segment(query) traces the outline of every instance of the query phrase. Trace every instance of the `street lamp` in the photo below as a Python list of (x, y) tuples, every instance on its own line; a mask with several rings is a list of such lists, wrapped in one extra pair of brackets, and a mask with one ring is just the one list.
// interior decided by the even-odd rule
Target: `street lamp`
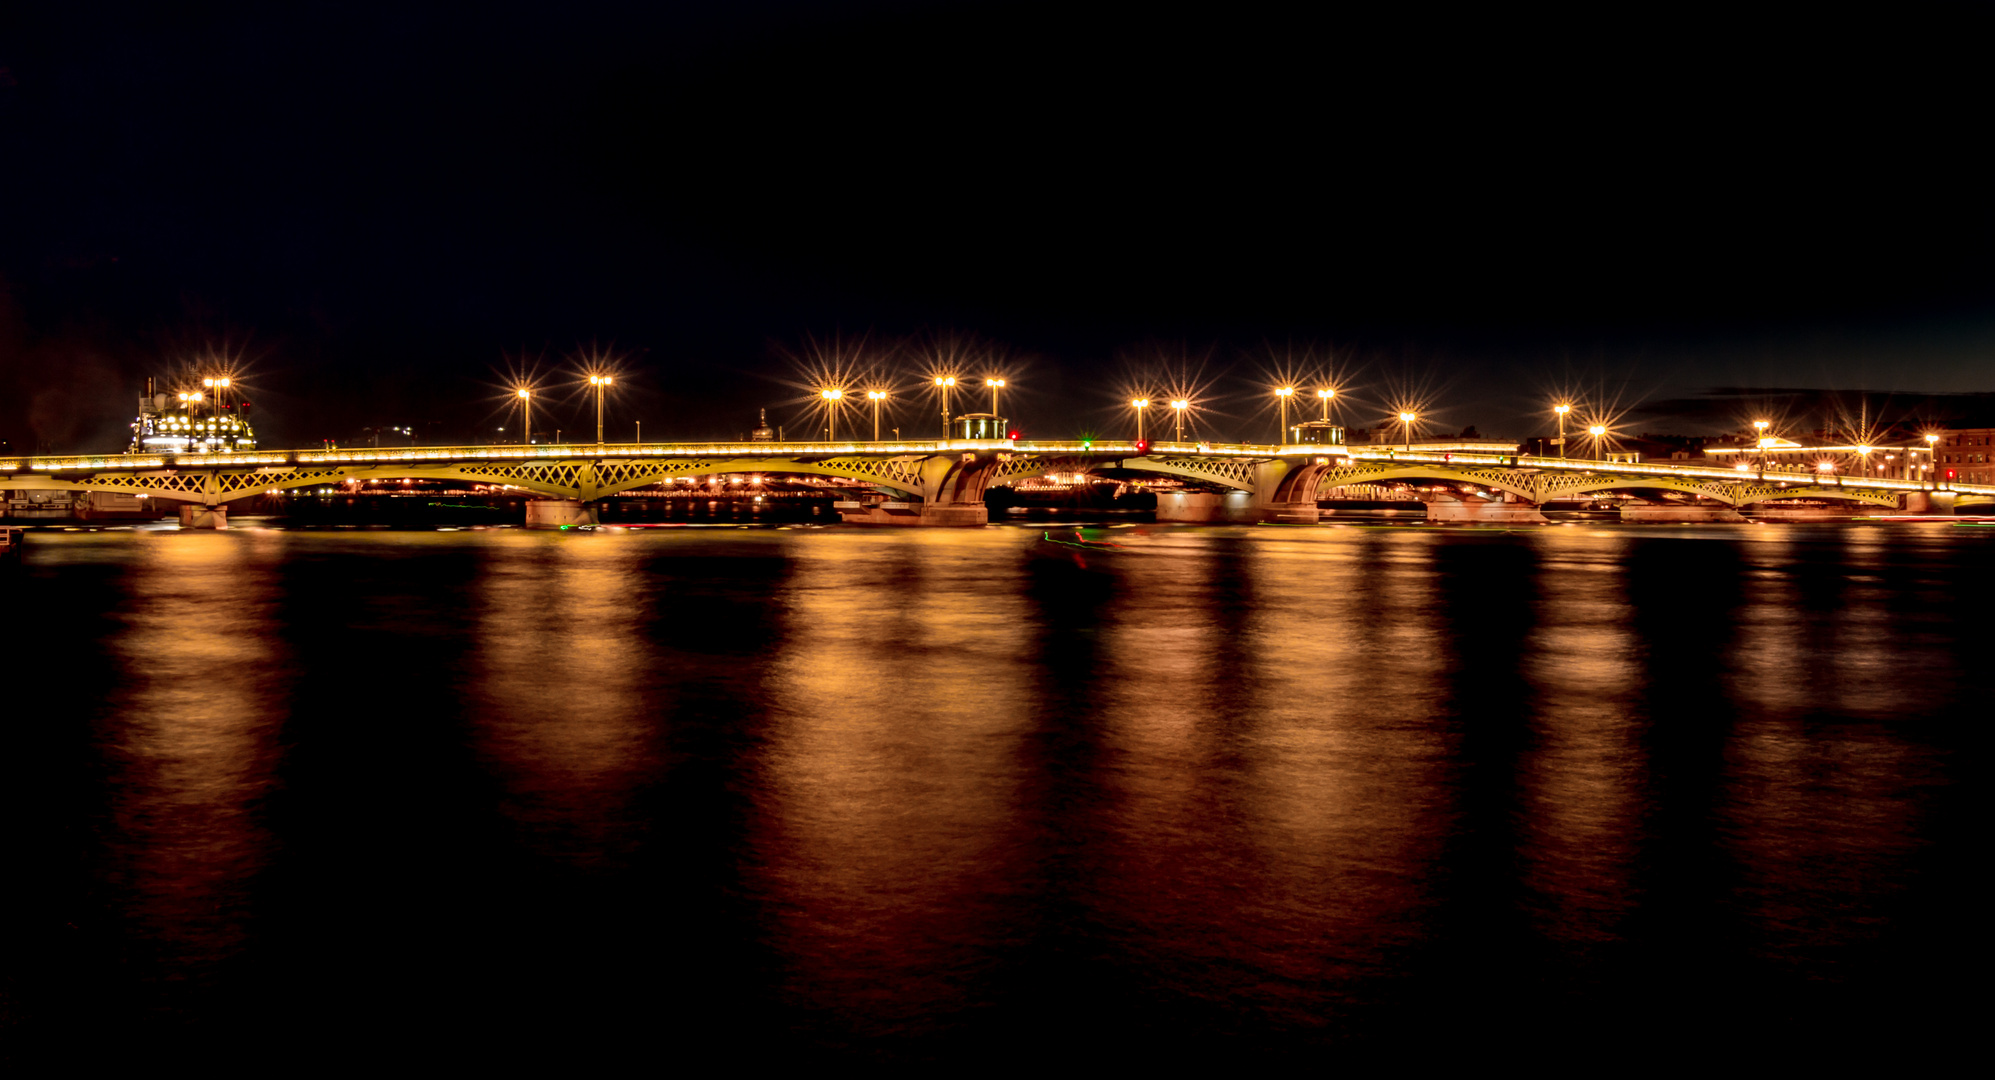
[(1281, 425), (1278, 445), (1286, 444), (1288, 429), (1286, 417), (1286, 409), (1289, 401), (1295, 392), (1292, 386), (1277, 387), (1274, 392), (1278, 399), (1278, 405)]
[(1330, 419), (1330, 404), (1336, 393), (1333, 388), (1321, 388), (1316, 391), (1316, 396), (1320, 399), (1322, 406), (1322, 419), (1327, 423)]
[(523, 428), (524, 434), (523, 441), (530, 446), (531, 418), (530, 414), (531, 402), (531, 393), (529, 388), (519, 386), (516, 390), (516, 396), (520, 402), (523, 415)]
[(1136, 441), (1143, 442), (1143, 410), (1151, 403), (1145, 398), (1132, 399), (1130, 403), (1136, 414)]
[(1175, 438), (1176, 442), (1182, 443), (1182, 424), (1185, 411), (1189, 406), (1189, 401), (1184, 399), (1176, 399), (1169, 402), (1170, 406), (1175, 412), (1176, 433)]
[(835, 419), (838, 402), (842, 399), (843, 393), (842, 389), (836, 388), (828, 388), (821, 390), (820, 395), (826, 402), (828, 430), (828, 441), (835, 442)]
[(880, 442), (880, 414), (881, 402), (888, 396), (886, 392), (881, 390), (872, 390), (867, 392), (867, 398), (871, 401), (873, 410), (873, 433), (875, 442)]
[(939, 376), (934, 379), (934, 385), (940, 389), (942, 400), (943, 439), (947, 440), (949, 433), (950, 410), (949, 399), (950, 389), (956, 385), (956, 380), (954, 376)]
[(992, 416), (995, 417), (999, 415), (998, 391), (1006, 386), (1006, 380), (999, 378), (985, 378), (985, 385), (991, 389), (992, 395)]
[(1923, 436), (1928, 444), (1929, 461), (1928, 465), (1933, 485), (1933, 490), (1937, 491), (1940, 474), (1937, 466), (1936, 445), (1941, 437), (1936, 433), (1929, 433)]
[(1598, 424), (1588, 427), (1588, 433), (1592, 440), (1592, 459), (1596, 461), (1602, 460), (1601, 451), (1602, 440), (1607, 433), (1607, 427)]
[(1572, 407), (1568, 402), (1555, 405), (1554, 410), (1557, 415), (1558, 435), (1556, 442), (1560, 450), (1559, 457), (1563, 459), (1567, 457), (1565, 430), (1565, 420)]
[(1758, 431), (1757, 447), (1759, 451), (1759, 466), (1758, 471), (1759, 479), (1764, 480), (1767, 452), (1770, 440), (1766, 433), (1770, 426), (1770, 421), (1762, 419), (1753, 422), (1753, 427)]
[(604, 398), (605, 390), (613, 383), (613, 375), (589, 375), (589, 385), (594, 388), (596, 397), (597, 427), (597, 445), (602, 445), (604, 441), (603, 430)]
[(1405, 441), (1405, 449), (1410, 453), (1410, 444), (1413, 425), (1417, 419), (1417, 415), (1412, 412), (1400, 412), (1399, 419), (1403, 426)]

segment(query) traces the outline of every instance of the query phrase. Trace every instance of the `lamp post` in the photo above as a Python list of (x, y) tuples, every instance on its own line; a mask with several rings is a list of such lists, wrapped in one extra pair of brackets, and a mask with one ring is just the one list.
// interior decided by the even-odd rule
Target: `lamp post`
[(1182, 424), (1185, 411), (1189, 405), (1188, 399), (1175, 399), (1169, 403), (1175, 414), (1175, 441), (1182, 444)]
[(1403, 426), (1406, 451), (1410, 453), (1410, 444), (1413, 425), (1417, 419), (1417, 414), (1410, 412), (1400, 412), (1399, 419)]
[(842, 389), (836, 388), (827, 388), (820, 391), (820, 396), (826, 403), (828, 429), (828, 441), (835, 442), (835, 421), (836, 411), (843, 394)]
[(992, 417), (999, 416), (999, 406), (998, 391), (1006, 386), (1006, 380), (999, 378), (985, 378), (985, 385), (991, 389), (992, 395)]
[(1286, 417), (1286, 409), (1289, 401), (1294, 393), (1294, 388), (1290, 386), (1277, 387), (1274, 392), (1278, 400), (1278, 405), (1281, 427), (1277, 445), (1286, 445), (1288, 432), (1288, 427)]
[(1132, 399), (1130, 403), (1136, 414), (1136, 440), (1139, 442), (1143, 441), (1143, 410), (1151, 403), (1145, 398)]
[(1557, 416), (1558, 433), (1557, 442), (1560, 458), (1565, 459), (1567, 455), (1566, 446), (1565, 421), (1572, 408), (1571, 403), (1559, 403), (1553, 408)]
[(530, 414), (531, 402), (531, 392), (529, 388), (519, 386), (516, 390), (516, 396), (520, 403), (523, 415), (524, 442), (530, 446), (531, 418)]
[(942, 415), (943, 437), (946, 441), (949, 434), (950, 411), (949, 398), (950, 389), (955, 386), (956, 380), (954, 376), (939, 376), (934, 378), (934, 385), (940, 389), (942, 400)]
[(867, 397), (872, 404), (873, 414), (873, 441), (877, 443), (880, 439), (880, 414), (881, 402), (888, 396), (885, 391), (877, 390), (867, 391)]
[(607, 387), (613, 383), (612, 375), (589, 375), (589, 384), (594, 388), (596, 399), (596, 409), (597, 445), (602, 445), (604, 441), (603, 429), (604, 419), (604, 397)]
[(1335, 395), (1335, 388), (1321, 388), (1316, 391), (1316, 396), (1320, 399), (1322, 407), (1322, 420), (1327, 423), (1330, 419), (1330, 404)]
[(1929, 457), (1928, 466), (1933, 486), (1932, 490), (1937, 491), (1940, 475), (1937, 465), (1936, 446), (1941, 436), (1935, 433), (1929, 433), (1923, 436), (1928, 444), (1928, 451)]
[(1596, 461), (1602, 460), (1602, 441), (1607, 433), (1606, 427), (1597, 424), (1589, 426), (1588, 433), (1592, 441), (1592, 459)]
[(1762, 419), (1752, 422), (1758, 434), (1756, 443), (1758, 451), (1758, 479), (1763, 481), (1766, 467), (1766, 454), (1769, 443), (1769, 438), (1766, 433), (1770, 426), (1770, 421)]

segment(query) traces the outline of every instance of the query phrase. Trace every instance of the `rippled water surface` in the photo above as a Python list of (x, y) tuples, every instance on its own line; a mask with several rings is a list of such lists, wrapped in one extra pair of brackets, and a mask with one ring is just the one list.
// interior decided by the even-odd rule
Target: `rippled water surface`
[(1324, 1064), (1341, 1052), (1558, 1057), (1747, 1046), (1937, 1047), (1967, 1030), (1972, 1002), (1952, 986), (1980, 957), (1978, 793), (1995, 666), (1995, 530), (1938, 525), (1470, 530), (1137, 527), (1088, 533), (1118, 549), (1051, 545), (1038, 530), (678, 529), (635, 532), (38, 532), (2, 579), (7, 612), (0, 1039), (110, 1050), (279, 1054), (278, 1062), (396, 1050), (455, 1059), (675, 1062), (809, 1056), (1033, 1062), (1291, 1058)]

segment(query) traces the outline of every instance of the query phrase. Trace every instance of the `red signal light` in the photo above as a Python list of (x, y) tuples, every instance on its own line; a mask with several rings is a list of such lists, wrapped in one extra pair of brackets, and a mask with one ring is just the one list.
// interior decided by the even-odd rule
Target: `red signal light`
[(1149, 441), (1140, 439), (1135, 441), (1134, 445), (1137, 453), (1142, 454), (1147, 453), (1149, 446)]
[(1952, 480), (1956, 479), (1956, 471), (1951, 469), (1945, 471), (1945, 479)]
[(1015, 440), (1019, 439), (1021, 436), (1019, 431), (1015, 429), (1008, 431), (1007, 437), (1008, 439)]

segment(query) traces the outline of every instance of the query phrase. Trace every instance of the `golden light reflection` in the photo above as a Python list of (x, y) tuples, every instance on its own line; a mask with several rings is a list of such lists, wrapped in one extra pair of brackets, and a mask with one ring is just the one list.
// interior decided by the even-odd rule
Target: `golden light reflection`
[[(1289, 977), (1307, 979), (1373, 964), (1412, 938), (1411, 917), (1422, 905), (1420, 883), (1439, 854), (1437, 805), (1417, 795), (1442, 783), (1442, 747), (1433, 728), (1409, 721), (1429, 703), (1377, 693), (1379, 685), (1422, 685), (1437, 676), (1434, 655), (1368, 646), (1366, 638), (1384, 628), (1375, 614), (1387, 596), (1419, 594), (1427, 549), (1380, 543), (1367, 534), (1328, 531), (1255, 546), (1245, 553), (1244, 578), (1254, 602), (1241, 628), (1248, 710), (1234, 736), (1241, 765), (1241, 815), (1265, 892), (1258, 916), (1281, 925), (1311, 925), (1320, 935), (1309, 947), (1269, 950), (1263, 961)], [(1410, 618), (1406, 630), (1424, 636), (1432, 629)]]
[(979, 939), (988, 896), (1015, 873), (1010, 837), (1021, 800), (1016, 759), (1034, 721), (1028, 627), (996, 613), (1019, 591), (1018, 534), (1006, 531), (898, 530), (814, 535), (787, 550), (796, 567), (788, 594), (774, 598), (800, 632), (785, 637), (763, 688), (773, 704), (766, 756), (770, 797), (758, 847), (764, 854), (779, 941), (804, 991), (881, 1025), (909, 1019), (891, 1014), (895, 1002), (924, 1001), (929, 1009), (959, 1002), (965, 988), (946, 976), (958, 959), (947, 945)]
[(1613, 940), (1635, 902), (1630, 886), (1639, 854), (1635, 843), (1645, 760), (1628, 700), (1643, 678), (1642, 658), (1633, 628), (1634, 615), (1623, 571), (1632, 544), (1625, 536), (1558, 532), (1543, 536), (1534, 629), (1528, 644), (1525, 675), (1534, 691), (1532, 743), (1521, 764), (1519, 778), (1528, 818), (1519, 843), (1523, 877), (1537, 898), (1531, 910), (1540, 932), (1551, 938), (1581, 944)]
[(264, 632), (272, 605), (274, 556), (260, 552), (257, 537), (222, 533), (170, 533), (148, 538), (126, 582), (125, 630), (109, 644), (122, 676), (97, 732), (112, 764), (113, 811), (102, 841), (122, 871), (121, 890), (129, 916), (180, 960), (198, 965), (221, 961), (241, 947), (246, 935), (246, 897), (253, 878), (272, 856), (272, 840), (254, 810), (272, 788), (280, 755), (278, 736), (289, 702), (286, 653), (281, 641)]
[(507, 789), (503, 807), (535, 849), (567, 859), (620, 861), (632, 854), (645, 834), (632, 803), (634, 794), (655, 768), (656, 717), (641, 693), (649, 666), (637, 616), (649, 591), (641, 566), (644, 550), (637, 538), (605, 533), (585, 537), (554, 533), (491, 533), (486, 538), (492, 554), (479, 579), (479, 643), (474, 740), (480, 755)]

